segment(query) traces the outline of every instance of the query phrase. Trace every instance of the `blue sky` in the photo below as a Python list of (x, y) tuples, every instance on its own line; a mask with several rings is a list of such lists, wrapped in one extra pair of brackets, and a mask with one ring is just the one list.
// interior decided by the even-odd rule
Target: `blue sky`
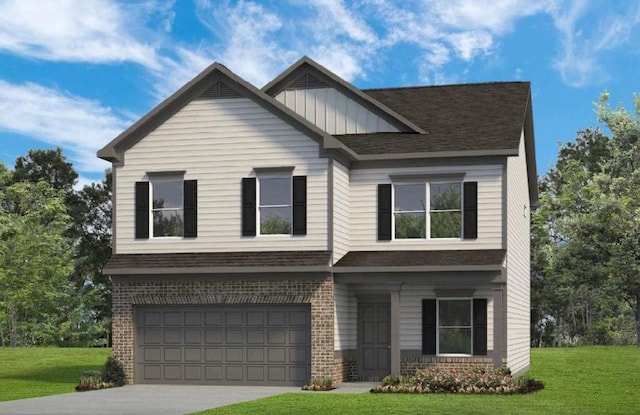
[(532, 81), (538, 168), (541, 174), (554, 164), (559, 142), (573, 140), (577, 130), (598, 124), (592, 105), (603, 91), (610, 91), (612, 104), (632, 102), (632, 92), (640, 92), (640, 3), (636, 1), (584, 0), (449, 0), (398, 1), (380, 0), (267, 0), (263, 1), (165, 0), (0, 0), (0, 160), (12, 168), (16, 157), (30, 149), (60, 146), (81, 175), (80, 184), (100, 179), (109, 164), (96, 158), (96, 151), (215, 60), (260, 88), (303, 55), (308, 55), (360, 88), (519, 80)]

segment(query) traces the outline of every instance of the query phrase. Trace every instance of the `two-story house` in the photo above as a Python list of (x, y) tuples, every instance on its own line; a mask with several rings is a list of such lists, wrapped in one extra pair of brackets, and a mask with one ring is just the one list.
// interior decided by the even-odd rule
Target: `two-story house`
[(336, 382), (410, 373), (417, 367), (509, 366), (516, 375), (529, 368), (529, 207), (538, 201), (530, 84), (515, 82), (360, 90), (305, 56), (260, 90), (216, 62), (99, 151), (98, 156), (113, 163), (113, 256), (104, 269), (113, 279), (113, 350), (133, 383), (191, 383), (301, 385), (313, 378), (330, 377)]

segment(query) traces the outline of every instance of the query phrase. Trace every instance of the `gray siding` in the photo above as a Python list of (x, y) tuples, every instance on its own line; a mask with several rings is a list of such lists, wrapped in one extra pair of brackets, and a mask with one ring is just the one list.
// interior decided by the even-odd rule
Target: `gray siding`
[(279, 93), (275, 98), (282, 103), (320, 128), (330, 134), (355, 134), (379, 132), (395, 132), (399, 130), (377, 115), (350, 98), (333, 88), (319, 88), (317, 89), (308, 89), (286, 90)]
[(530, 210), (524, 140), (524, 135), (520, 143), (519, 156), (509, 158), (507, 165), (507, 267), (507, 364), (515, 374), (520, 374), (529, 369), (530, 361)]
[(347, 285), (336, 283), (334, 285), (334, 309), (335, 313), (334, 322), (334, 346), (335, 350), (353, 350), (357, 348), (357, 307), (356, 298), (350, 293)]
[[(503, 249), (502, 230), (502, 187), (503, 165), (472, 165), (468, 166), (420, 167), (386, 169), (358, 169), (350, 172), (350, 250), (390, 250), (495, 249)], [(377, 183), (391, 183), (390, 175), (440, 174), (466, 172), (465, 181), (478, 181), (478, 238), (474, 240), (449, 239), (429, 240), (409, 240), (377, 241)]]
[(350, 190), (349, 181), (349, 171), (344, 165), (337, 161), (334, 161), (333, 166), (333, 218), (334, 222), (333, 227), (333, 262), (335, 263), (343, 257), (349, 250), (349, 237), (350, 205), (349, 194)]
[[(125, 153), (125, 165), (114, 169), (116, 183), (116, 208), (118, 220), (115, 226), (117, 253), (145, 253), (283, 250), (327, 250), (327, 179), (328, 159), (319, 158), (319, 145), (314, 141), (249, 99), (194, 100)], [(241, 178), (254, 175), (253, 167), (295, 166), (293, 175), (307, 175), (308, 224), (306, 237), (275, 235), (241, 238)], [(186, 171), (185, 179), (198, 179), (198, 237), (193, 239), (169, 238), (134, 240), (134, 185), (136, 181), (147, 180), (147, 171)]]

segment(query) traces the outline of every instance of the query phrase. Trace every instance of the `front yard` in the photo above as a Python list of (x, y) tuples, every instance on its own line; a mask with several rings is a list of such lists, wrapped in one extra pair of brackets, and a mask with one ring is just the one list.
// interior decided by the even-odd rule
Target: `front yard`
[(84, 370), (99, 370), (104, 366), (107, 356), (111, 355), (111, 348), (51, 348), (0, 348), (0, 401), (5, 401), (73, 392), (78, 383), (80, 375)]
[(273, 414), (391, 414), (445, 413), (466, 414), (623, 414), (640, 413), (640, 394), (637, 389), (640, 384), (640, 349), (633, 347), (581, 347), (561, 349), (533, 349), (532, 354), (532, 370), (528, 375), (544, 381), (546, 389), (532, 394), (499, 396), (491, 395), (453, 395), (447, 394), (427, 395), (379, 394), (348, 395), (318, 392), (310, 392), (303, 394), (288, 394), (220, 408), (199, 413), (208, 415)]
[[(200, 414), (323, 414), (406, 414), (429, 413), (486, 414), (627, 414), (640, 412), (640, 394), (637, 389), (640, 382), (640, 349), (633, 347), (581, 347), (562, 349), (533, 349), (532, 354), (532, 369), (529, 375), (545, 382), (545, 390), (527, 395), (452, 395), (448, 394), (430, 395), (370, 394), (351, 395), (319, 392), (292, 393), (255, 401), (206, 411)], [(0, 348), (0, 401), (73, 392), (81, 373), (86, 370), (99, 370), (111, 353), (111, 349), (35, 348)]]

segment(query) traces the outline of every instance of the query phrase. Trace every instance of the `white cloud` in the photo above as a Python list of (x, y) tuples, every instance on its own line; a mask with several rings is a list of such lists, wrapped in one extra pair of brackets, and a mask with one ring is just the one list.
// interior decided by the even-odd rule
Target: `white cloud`
[(125, 11), (119, 4), (106, 0), (77, 1), (69, 0), (48, 1), (32, 0), (1, 0), (0, 5), (0, 49), (23, 56), (55, 61), (104, 63), (128, 61), (137, 63), (149, 68), (159, 69), (155, 46), (150, 42), (141, 41), (131, 32), (132, 28), (139, 27), (138, 21), (145, 20), (136, 12), (143, 9), (130, 4)]
[(552, 65), (559, 73), (563, 82), (573, 86), (578, 87), (593, 83), (601, 83), (607, 80), (610, 76), (601, 63), (607, 51), (619, 48), (624, 45), (636, 47), (635, 40), (640, 33), (640, 5), (632, 4), (624, 10), (616, 12), (611, 11), (607, 6), (599, 7), (585, 0), (573, 0), (560, 3), (550, 12), (559, 33), (561, 47), (553, 61)]
[(41, 141), (62, 147), (69, 152), (69, 157), (79, 171), (101, 172), (108, 167), (107, 163), (96, 158), (96, 151), (130, 125), (131, 121), (118, 116), (113, 110), (102, 106), (97, 102), (32, 83), (17, 85), (0, 80), (0, 131), (6, 131), (32, 137)]

